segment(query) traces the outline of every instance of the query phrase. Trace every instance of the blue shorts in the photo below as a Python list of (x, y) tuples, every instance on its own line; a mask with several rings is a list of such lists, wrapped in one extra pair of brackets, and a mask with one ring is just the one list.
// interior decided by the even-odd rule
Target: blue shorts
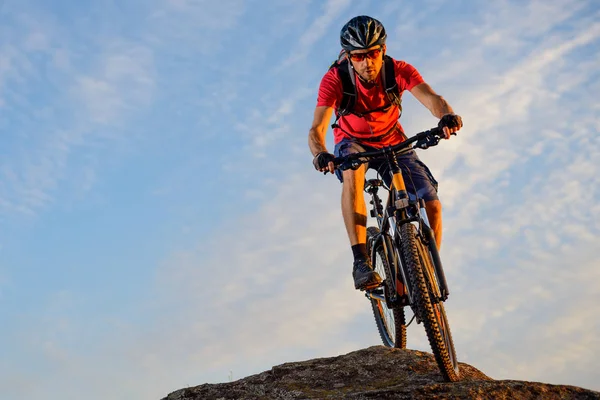
[[(410, 198), (414, 199), (416, 195), (426, 201), (439, 200), (437, 193), (438, 183), (433, 176), (428, 168), (418, 157), (415, 151), (413, 150), (400, 155), (397, 159), (405, 181), (406, 188)], [(367, 151), (378, 150), (376, 148), (348, 139), (344, 139), (334, 146), (334, 155), (337, 157), (344, 156), (353, 153)], [(391, 184), (392, 176), (387, 163), (383, 160), (378, 160), (367, 163), (367, 168), (376, 170), (389, 189)], [(335, 170), (336, 176), (343, 183), (342, 170)]]

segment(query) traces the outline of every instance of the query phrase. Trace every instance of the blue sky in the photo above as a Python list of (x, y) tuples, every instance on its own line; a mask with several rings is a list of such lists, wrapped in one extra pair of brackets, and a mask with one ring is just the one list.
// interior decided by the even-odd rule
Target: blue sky
[[(444, 206), (444, 241), (441, 252), (452, 292), (447, 307), (459, 358), (495, 378), (570, 384), (600, 390), (596, 356), (600, 351), (600, 251), (600, 117), (600, 8), (596, 1), (504, 1), (488, 2), (436, 0), (395, 2), (331, 0), (327, 1), (259, 1), (147, 0), (79, 2), (52, 0), (5, 0), (0, 11), (0, 300), (0, 393), (10, 399), (92, 399), (159, 398), (182, 387), (241, 378), (285, 362), (337, 355), (380, 343), (367, 300), (352, 288), (350, 252), (339, 209), (340, 184), (331, 176), (318, 175), (312, 168), (307, 139), (320, 78), (339, 51), (338, 31), (349, 18), (364, 13), (381, 19), (388, 32), (388, 54), (413, 64), (429, 84), (462, 115), (466, 126), (457, 137), (420, 154), (440, 183), (440, 197)], [(430, 128), (438, 122), (407, 92), (401, 121), (408, 133)], [(422, 327), (410, 326), (408, 348), (429, 350)]]

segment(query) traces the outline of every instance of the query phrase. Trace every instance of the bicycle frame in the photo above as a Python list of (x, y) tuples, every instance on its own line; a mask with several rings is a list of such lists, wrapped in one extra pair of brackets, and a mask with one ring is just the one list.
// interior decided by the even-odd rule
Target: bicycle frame
[[(420, 133), (398, 145), (369, 152), (355, 153), (345, 157), (345, 168), (356, 168), (367, 159), (378, 157), (385, 158), (392, 175), (388, 198), (384, 209), (378, 194), (379, 187), (383, 186), (383, 182), (377, 179), (367, 180), (365, 184), (365, 191), (371, 195), (373, 207), (371, 211), (371, 216), (376, 218), (380, 233), (377, 244), (381, 243), (386, 254), (390, 255), (389, 261), (395, 274), (396, 290), (391, 294), (391, 298), (386, 298), (378, 292), (367, 291), (368, 296), (381, 300), (385, 300), (388, 306), (405, 305), (414, 303), (410, 292), (410, 285), (406, 285), (407, 279), (405, 268), (401, 267), (401, 258), (398, 251), (392, 249), (401, 247), (400, 227), (406, 223), (416, 223), (418, 232), (421, 237), (421, 242), (427, 245), (437, 279), (440, 291), (438, 301), (445, 301), (449, 294), (448, 288), (434, 236), (426, 214), (425, 203), (422, 199), (410, 200), (400, 166), (397, 160), (398, 155), (416, 148), (427, 148), (438, 144), (440, 137), (440, 130), (435, 128)], [(407, 295), (405, 301), (397, 290), (401, 282)], [(373, 260), (375, 254), (371, 254)], [(401, 281), (398, 279), (400, 273)], [(376, 246), (373, 246), (373, 253)]]
[(385, 345), (404, 348), (406, 344), (406, 328), (412, 321), (406, 324), (404, 307), (409, 305), (418, 324), (422, 322), (436, 361), (446, 381), (456, 381), (460, 379), (458, 362), (443, 302), (447, 299), (449, 293), (433, 232), (429, 224), (425, 202), (416, 195), (409, 197), (397, 156), (403, 152), (419, 147), (426, 148), (437, 144), (444, 135), (440, 128), (420, 133), (398, 145), (368, 152), (355, 153), (334, 159), (334, 163), (341, 169), (356, 168), (374, 158), (385, 161), (391, 174), (391, 181), (387, 181), (388, 198), (384, 208), (378, 193), (379, 188), (385, 184), (379, 179), (365, 180), (365, 189), (371, 196), (371, 216), (376, 218), (379, 229), (372, 227), (367, 228), (367, 245), (376, 270), (379, 266), (376, 260), (381, 259), (385, 279), (375, 287), (365, 288), (365, 295), (369, 298), (381, 338)]

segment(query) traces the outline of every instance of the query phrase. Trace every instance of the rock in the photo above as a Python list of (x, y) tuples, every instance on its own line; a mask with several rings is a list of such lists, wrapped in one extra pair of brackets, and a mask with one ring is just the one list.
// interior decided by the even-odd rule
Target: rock
[(461, 382), (449, 383), (444, 381), (432, 354), (413, 350), (388, 348), (383, 346), (375, 346), (335, 357), (282, 364), (262, 373), (232, 382), (217, 384), (205, 384), (175, 391), (161, 400), (222, 400), (245, 399), (255, 400), (278, 399), (405, 399), (415, 400), (424, 399), (505, 399), (513, 400), (540, 399), (546, 400), (559, 399), (600, 399), (600, 393), (573, 386), (511, 380), (493, 380), (477, 369), (465, 363), (460, 363)]

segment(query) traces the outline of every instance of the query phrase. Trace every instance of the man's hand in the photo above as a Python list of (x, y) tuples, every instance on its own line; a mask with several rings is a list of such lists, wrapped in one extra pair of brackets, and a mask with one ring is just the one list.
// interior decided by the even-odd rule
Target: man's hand
[(324, 151), (319, 153), (315, 156), (313, 160), (313, 164), (316, 170), (326, 173), (330, 171), (333, 175), (335, 169), (333, 161), (334, 157), (335, 158), (333, 154)]
[(453, 113), (449, 113), (444, 115), (440, 120), (438, 124), (438, 127), (443, 129), (444, 134), (446, 139), (449, 139), (451, 134), (457, 132), (463, 126), (462, 119), (460, 116)]

